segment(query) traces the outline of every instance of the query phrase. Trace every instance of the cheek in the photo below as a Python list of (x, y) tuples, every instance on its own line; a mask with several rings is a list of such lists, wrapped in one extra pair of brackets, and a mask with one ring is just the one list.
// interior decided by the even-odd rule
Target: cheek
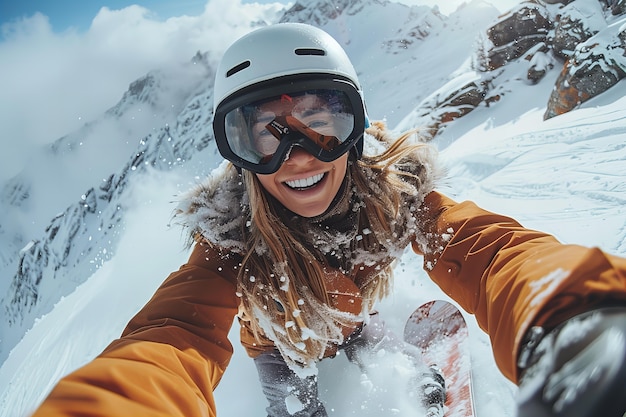
[(333, 163), (334, 165), (334, 170), (336, 171), (337, 177), (341, 179), (342, 181), (345, 176), (347, 171), (348, 161), (348, 154), (345, 154)]
[(273, 183), (273, 175), (265, 175), (255, 174), (259, 182), (264, 189), (271, 192), (271, 186)]
[(266, 175), (256, 174), (257, 178), (262, 189), (267, 193), (280, 201), (281, 197), (279, 189), (279, 186), (274, 178), (277, 177), (273, 174)]

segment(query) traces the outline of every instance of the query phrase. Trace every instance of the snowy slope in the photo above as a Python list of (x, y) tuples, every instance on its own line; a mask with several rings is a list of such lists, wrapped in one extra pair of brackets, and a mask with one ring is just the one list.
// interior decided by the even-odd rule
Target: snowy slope
[[(457, 199), (470, 199), (491, 210), (511, 215), (529, 227), (551, 232), (564, 242), (597, 245), (611, 252), (626, 256), (626, 100), (623, 96), (625, 82), (567, 114), (543, 122), (544, 107), (559, 70), (553, 70), (540, 83), (531, 86), (522, 79), (527, 66), (522, 63), (509, 66), (496, 78), (506, 97), (492, 107), (480, 107), (446, 127), (434, 141), (451, 175), (440, 189)], [(12, 351), (0, 369), (0, 416), (21, 417), (28, 414), (61, 376), (90, 360), (121, 332), (126, 322), (147, 300), (168, 274), (187, 259), (179, 229), (168, 226), (175, 196), (186, 189), (220, 161), (210, 144), (201, 154), (203, 159), (191, 161), (179, 170), (144, 169), (129, 185), (124, 194), (125, 218), (113, 256), (88, 277), (75, 277), (81, 284), (58, 300), (50, 312), (40, 317)], [(372, 119), (386, 118), (392, 128), (402, 130), (416, 126), (411, 110), (432, 92), (461, 73), (471, 72), (468, 66), (475, 31), (489, 23), (484, 14), (495, 16), (495, 9), (481, 2), (474, 2), (446, 20), (432, 37), (416, 38), (409, 45), (401, 23), (391, 29), (386, 24), (403, 9), (385, 9), (377, 2), (371, 2), (372, 9), (353, 10), (336, 21), (327, 22), (324, 27), (343, 41), (365, 83), (369, 110)], [(320, 388), (332, 416), (413, 416), (398, 380), (408, 370), (400, 357), (383, 353), (372, 361), (377, 365), (366, 384), (357, 370), (341, 356), (321, 363)], [(514, 416), (515, 387), (504, 379), (494, 365), (488, 340), (469, 315), (477, 415)], [(235, 325), (231, 336), (236, 354), (216, 394), (219, 416), (264, 416), (264, 402), (252, 364), (238, 344), (238, 330)], [(408, 251), (396, 268), (396, 291), (378, 308), (391, 328), (400, 331), (409, 313), (423, 301), (444, 297), (421, 269), (421, 259)], [(208, 107), (179, 117), (172, 138), (184, 137), (181, 127), (209, 111)], [(377, 33), (370, 33), (365, 23), (375, 16), (380, 24)], [(191, 127), (196, 137), (205, 131), (197, 125)], [(427, 15), (431, 26), (436, 27), (437, 15)], [(210, 92), (204, 92), (203, 100), (210, 101)], [(372, 38), (386, 42), (361, 42)], [(447, 53), (439, 45), (451, 45)]]

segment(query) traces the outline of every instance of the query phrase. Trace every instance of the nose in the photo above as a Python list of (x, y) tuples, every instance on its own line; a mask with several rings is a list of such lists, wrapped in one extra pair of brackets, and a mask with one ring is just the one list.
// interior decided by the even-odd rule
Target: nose
[(293, 165), (301, 165), (306, 164), (315, 159), (313, 155), (303, 148), (299, 146), (292, 146), (285, 158), (284, 164)]

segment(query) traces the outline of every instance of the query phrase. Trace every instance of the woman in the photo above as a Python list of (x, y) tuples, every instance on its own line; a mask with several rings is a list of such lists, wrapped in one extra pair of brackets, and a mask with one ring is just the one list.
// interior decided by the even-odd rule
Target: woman
[[(262, 28), (240, 39), (227, 50), (218, 69), (215, 86), (214, 134), (220, 153), (229, 161), (182, 201), (177, 214), (192, 236), (194, 248), (188, 263), (169, 276), (145, 307), (130, 321), (122, 336), (89, 364), (62, 379), (35, 415), (114, 415), (195, 416), (216, 415), (212, 393), (231, 359), (232, 347), (226, 336), (236, 315), (241, 325), (241, 341), (257, 366), (271, 416), (326, 416), (317, 394), (315, 363), (343, 349), (357, 364), (359, 351), (392, 342), (374, 311), (375, 302), (389, 293), (392, 263), (408, 245), (424, 257), (424, 268), (440, 287), (476, 318), (492, 340), (495, 359), (505, 376), (520, 385), (520, 416), (622, 416), (626, 407), (621, 391), (626, 381), (626, 260), (596, 250), (560, 243), (547, 234), (525, 229), (512, 219), (485, 211), (468, 202), (458, 204), (433, 190), (439, 176), (433, 151), (428, 146), (411, 143), (409, 134), (393, 141), (380, 124), (369, 125), (356, 72), (341, 47), (325, 32), (303, 24), (283, 24)], [(437, 395), (423, 399), (441, 413), (443, 386), (436, 372), (428, 380)], [(593, 378), (594, 384), (565, 384), (581, 375)], [(592, 328), (577, 338), (564, 337), (583, 325)], [(295, 393), (299, 406), (288, 411), (285, 400)], [(610, 352), (612, 367), (602, 361)]]

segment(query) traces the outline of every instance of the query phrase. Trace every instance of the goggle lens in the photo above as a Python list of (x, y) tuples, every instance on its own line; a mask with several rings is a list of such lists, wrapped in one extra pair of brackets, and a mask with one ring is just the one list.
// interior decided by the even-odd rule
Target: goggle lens
[(355, 113), (352, 98), (344, 91), (333, 89), (315, 89), (269, 97), (240, 106), (228, 111), (224, 117), (224, 131), (229, 149), (235, 155), (248, 163), (246, 168), (258, 171), (268, 170), (262, 166), (272, 163), (277, 170), (277, 158), (282, 159), (291, 146), (298, 145), (324, 160), (332, 160), (337, 158), (347, 150), (344, 144), (354, 139), (355, 135), (362, 135), (355, 126)]

